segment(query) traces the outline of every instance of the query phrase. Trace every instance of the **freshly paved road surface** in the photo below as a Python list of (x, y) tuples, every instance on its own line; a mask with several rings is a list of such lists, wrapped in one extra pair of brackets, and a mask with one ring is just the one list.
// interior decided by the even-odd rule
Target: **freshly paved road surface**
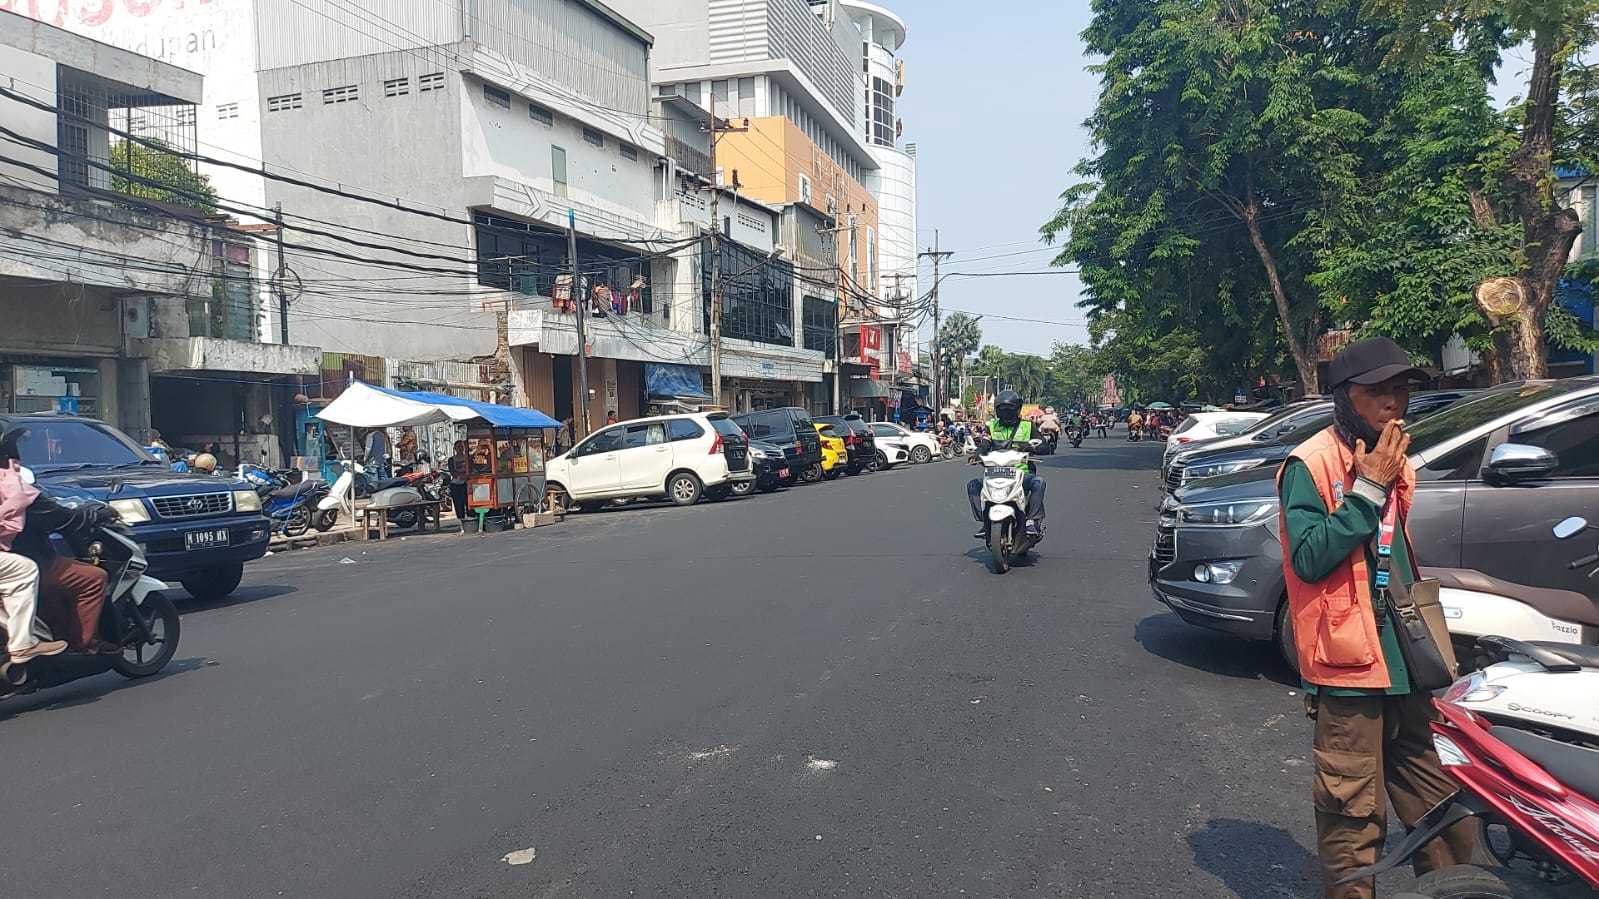
[(1270, 650), (1193, 629), (1150, 600), (1144, 558), (1152, 534), (1158, 448), (1110, 439), (1047, 460), (1052, 525), (1035, 564), (995, 577), (972, 538), (963, 487), (973, 468), (941, 462), (684, 510), (654, 505), (572, 517), (562, 526), (483, 537), (452, 536), (295, 551), (254, 564), (234, 601), (206, 606), (181, 598), (184, 631), (177, 660), (161, 678), (132, 683), (110, 675), (0, 704), (7, 828), (0, 893), (133, 897), (953, 896), (1264, 897), (1317, 895), (1310, 829), (1308, 731), (1296, 685)]

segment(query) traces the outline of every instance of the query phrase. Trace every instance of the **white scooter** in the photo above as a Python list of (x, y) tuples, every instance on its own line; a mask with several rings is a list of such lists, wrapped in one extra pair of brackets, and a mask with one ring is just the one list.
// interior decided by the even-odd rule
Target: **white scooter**
[[(1599, 603), (1586, 595), (1569, 590), (1533, 587), (1497, 578), (1469, 569), (1421, 568), (1421, 576), (1439, 578), (1440, 602), (1463, 669), (1481, 667), (1473, 661), (1478, 637), (1495, 636), (1526, 642), (1548, 642), (1590, 647), (1599, 646)], [(1575, 516), (1562, 521), (1553, 528), (1556, 539), (1569, 539), (1588, 529), (1587, 520)], [(1599, 551), (1569, 563), (1572, 569), (1599, 563)]]
[[(995, 449), (978, 457), (984, 468), (980, 497), (987, 542), (995, 574), (1006, 573), (1014, 561), (1023, 557), (1041, 538), (1027, 535), (1025, 527), (1026, 498), (1024, 488), (1027, 470), (1018, 466), (1030, 458), (1027, 450)], [(1030, 448), (1037, 445), (1038, 441), (1030, 441)]]
[[(342, 471), (330, 489), (329, 494), (318, 502), (317, 526), (321, 530), (327, 530), (337, 518), (340, 509), (353, 520), (354, 516), (354, 494), (357, 475), (364, 474), (365, 468), (359, 463), (348, 459), (340, 460)], [(321, 527), (324, 520), (328, 521), (328, 527)]]
[(1554, 739), (1599, 749), (1599, 648), (1551, 642), (1530, 642), (1489, 635), (1478, 640), (1482, 649), (1497, 661), (1456, 681), (1444, 698), (1487, 717), (1494, 723), (1512, 726)]

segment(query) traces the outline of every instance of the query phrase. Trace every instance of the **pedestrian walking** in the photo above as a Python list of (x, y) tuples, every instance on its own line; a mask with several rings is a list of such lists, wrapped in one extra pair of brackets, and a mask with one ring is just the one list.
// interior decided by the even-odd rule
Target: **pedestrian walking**
[[(1425, 377), (1396, 343), (1383, 337), (1349, 343), (1332, 361), (1329, 368), (1335, 423), (1296, 448), (1279, 472), (1282, 547), (1295, 646), (1304, 683), (1307, 715), (1314, 720), (1312, 798), (1325, 896), (1329, 899), (1373, 899), (1374, 880), (1338, 885), (1350, 873), (1375, 863), (1384, 844), (1388, 801), (1408, 829), (1457, 789), (1439, 765), (1428, 724), (1436, 717), (1429, 692), (1413, 684), (1398, 637), (1389, 591), (1405, 598), (1416, 575), (1405, 526), (1416, 484), (1403, 422), (1413, 380)], [(1472, 860), (1475, 838), (1471, 822), (1461, 822), (1422, 849), (1415, 864), (1417, 874)]]

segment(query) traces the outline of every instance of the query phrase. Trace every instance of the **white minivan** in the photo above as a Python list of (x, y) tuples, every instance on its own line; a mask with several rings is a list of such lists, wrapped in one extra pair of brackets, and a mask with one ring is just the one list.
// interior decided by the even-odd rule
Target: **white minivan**
[(728, 496), (734, 483), (755, 478), (747, 439), (739, 427), (723, 411), (647, 417), (605, 426), (546, 464), (547, 489), (554, 490), (566, 508), (596, 509), (608, 500), (632, 498), (665, 498), (677, 505), (692, 505), (705, 496), (718, 500)]

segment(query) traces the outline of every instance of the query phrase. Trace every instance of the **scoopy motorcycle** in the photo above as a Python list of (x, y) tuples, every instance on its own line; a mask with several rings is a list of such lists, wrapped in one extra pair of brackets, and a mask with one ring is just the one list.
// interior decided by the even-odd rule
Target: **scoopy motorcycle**
[(986, 540), (995, 573), (1002, 574), (1008, 571), (1014, 561), (1022, 558), (1041, 539), (1027, 535), (1025, 527), (1026, 498), (1024, 484), (1028, 469), (1017, 466), (1029, 459), (1029, 451), (1037, 445), (1037, 440), (1022, 444), (1024, 449), (1002, 449), (997, 445), (987, 453), (980, 455), (979, 460), (984, 467), (980, 494), (982, 518), (985, 524)]
[(113, 521), (96, 525), (87, 534), (67, 536), (82, 560), (108, 572), (107, 595), (99, 625), (99, 640), (122, 648), (122, 653), (85, 655), (71, 652), (12, 664), (0, 644), (0, 700), (111, 671), (131, 679), (151, 676), (162, 670), (176, 654), (180, 631), (179, 613), (162, 592), (166, 584), (145, 574), (147, 563), (142, 548), (121, 523)]
[(1444, 770), (1462, 786), (1459, 792), (1430, 811), (1402, 841), (1379, 863), (1350, 875), (1346, 882), (1371, 877), (1409, 862), (1416, 852), (1452, 825), (1470, 818), (1507, 829), (1514, 854), (1532, 862), (1533, 870), (1499, 866), (1458, 865), (1427, 873), (1403, 896), (1421, 899), (1550, 899), (1573, 896), (1570, 886), (1575, 879), (1599, 890), (1599, 751), (1564, 743), (1505, 725), (1494, 725), (1457, 703), (1470, 688), (1469, 679), (1458, 682), (1436, 705), (1442, 720), (1432, 723), (1434, 745)]

